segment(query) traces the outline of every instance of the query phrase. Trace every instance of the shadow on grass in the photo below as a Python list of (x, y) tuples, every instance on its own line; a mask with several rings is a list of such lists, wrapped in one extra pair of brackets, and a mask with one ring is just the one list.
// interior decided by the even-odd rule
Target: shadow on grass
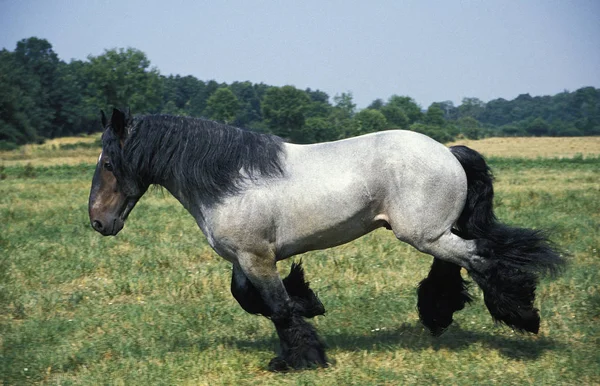
[(436, 350), (445, 349), (455, 351), (460, 351), (466, 349), (471, 345), (478, 344), (490, 349), (496, 350), (502, 355), (511, 359), (532, 360), (539, 358), (544, 351), (557, 349), (559, 344), (553, 340), (545, 337), (536, 337), (525, 335), (520, 335), (509, 337), (487, 332), (465, 330), (456, 324), (452, 325), (442, 336), (438, 337), (431, 336), (419, 323), (411, 324), (406, 323), (397, 328), (374, 332), (368, 335), (359, 336), (342, 333), (334, 335), (326, 334), (325, 339), (330, 347), (352, 350), (356, 348), (381, 351), (394, 350), (399, 347), (410, 350), (422, 350), (431, 349)]
[[(406, 323), (397, 328), (373, 332), (368, 335), (358, 335), (351, 333), (331, 333), (321, 330), (321, 334), (329, 348), (348, 350), (391, 351), (401, 348), (409, 350), (420, 351), (430, 349), (436, 350), (444, 349), (454, 351), (466, 350), (470, 345), (478, 344), (491, 350), (496, 350), (503, 356), (511, 359), (522, 360), (537, 360), (545, 351), (559, 349), (560, 344), (550, 338), (521, 335), (510, 337), (499, 335), (492, 332), (484, 332), (464, 330), (459, 325), (453, 325), (440, 337), (431, 336), (419, 323), (411, 324)], [(278, 343), (275, 337), (250, 341), (238, 338), (226, 339), (223, 344), (242, 350), (267, 350), (275, 348)]]

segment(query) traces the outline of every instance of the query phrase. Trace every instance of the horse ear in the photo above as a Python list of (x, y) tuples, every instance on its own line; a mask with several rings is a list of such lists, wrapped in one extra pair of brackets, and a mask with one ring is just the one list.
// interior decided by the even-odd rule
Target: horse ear
[(105, 114), (103, 110), (101, 110), (101, 118), (102, 128), (104, 129), (107, 125), (107, 119)]
[(126, 127), (127, 123), (125, 114), (119, 110), (113, 107), (113, 112), (111, 118), (111, 125), (112, 129), (115, 134), (120, 140), (122, 142), (126, 139)]

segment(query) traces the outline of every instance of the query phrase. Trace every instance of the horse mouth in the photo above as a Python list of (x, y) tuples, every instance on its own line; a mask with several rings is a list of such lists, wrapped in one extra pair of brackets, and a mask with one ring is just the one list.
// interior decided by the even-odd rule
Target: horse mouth
[(131, 211), (132, 211), (138, 200), (138, 198), (127, 198), (122, 208), (119, 212), (122, 213), (118, 217), (113, 220), (112, 231), (107, 234), (109, 235), (116, 236), (123, 228), (126, 220)]
[(102, 220), (100, 219), (93, 219), (92, 215), (90, 215), (91, 219), (91, 224), (93, 228), (104, 236), (115, 236), (123, 229), (125, 221), (137, 202), (139, 198), (127, 198), (119, 209), (116, 216), (111, 216), (107, 219)]
[(138, 198), (127, 198), (121, 211), (121, 216), (120, 214), (119, 219), (124, 223), (128, 216), (135, 206), (138, 200)]

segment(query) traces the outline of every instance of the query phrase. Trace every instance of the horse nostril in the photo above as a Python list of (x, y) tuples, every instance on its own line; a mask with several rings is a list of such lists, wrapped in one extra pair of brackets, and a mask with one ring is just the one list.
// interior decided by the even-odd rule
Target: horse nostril
[(93, 228), (98, 231), (101, 231), (103, 229), (103, 225), (100, 221), (96, 220), (94, 220), (92, 224)]

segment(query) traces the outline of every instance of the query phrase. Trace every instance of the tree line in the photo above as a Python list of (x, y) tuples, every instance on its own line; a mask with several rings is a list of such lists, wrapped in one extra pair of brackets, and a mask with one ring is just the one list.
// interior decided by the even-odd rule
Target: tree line
[(450, 101), (434, 102), (425, 110), (409, 96), (393, 95), (386, 100), (377, 99), (364, 109), (357, 109), (351, 93), (344, 92), (332, 97), (317, 89), (299, 89), (293, 86), (278, 87), (247, 82), (220, 83), (214, 80), (202, 81), (193, 76), (161, 75), (142, 51), (133, 48), (105, 50), (103, 54), (67, 63), (59, 59), (48, 40), (32, 37), (18, 42), (14, 51), (0, 50), (0, 149), (11, 149), (23, 144), (51, 138), (100, 131), (99, 110), (114, 107), (130, 107), (135, 114), (158, 113), (201, 117), (277, 135), (295, 143), (308, 143), (334, 140), (394, 128), (418, 131), (443, 142), (462, 137), (477, 139), (488, 136), (567, 136), (600, 135), (600, 89), (585, 87), (572, 92), (565, 91), (553, 96), (532, 96), (524, 93), (513, 100), (497, 99), (485, 103), (477, 98), (464, 98), (460, 106), (456, 106)]

